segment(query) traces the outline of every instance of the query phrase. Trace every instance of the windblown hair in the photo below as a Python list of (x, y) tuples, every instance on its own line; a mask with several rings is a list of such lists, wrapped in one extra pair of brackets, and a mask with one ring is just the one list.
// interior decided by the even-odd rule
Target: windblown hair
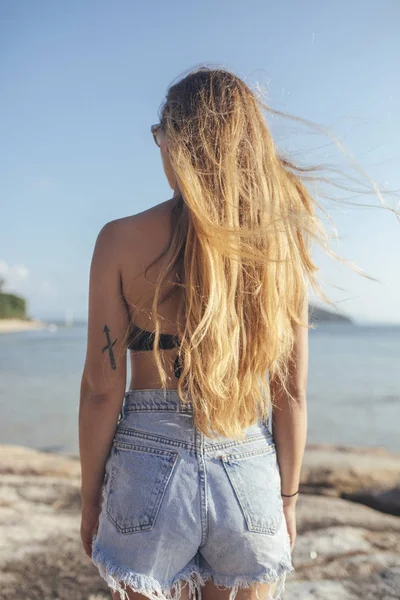
[(156, 284), (152, 309), (156, 321), (153, 353), (163, 388), (167, 380), (158, 346), (160, 331), (158, 307), (166, 298), (161, 299), (161, 292), (169, 273), (178, 269), (180, 274), (174, 288), (180, 290), (177, 323), (180, 344), (178, 352), (183, 368), (178, 384), (178, 394), (183, 402), (189, 399), (193, 403), (195, 424), (207, 436), (216, 434), (241, 439), (244, 429), (260, 418), (267, 419), (271, 406), (270, 381), (272, 376), (287, 388), (289, 362), (294, 345), (296, 324), (309, 328), (308, 320), (304, 322), (302, 308), (307, 299), (309, 286), (321, 293), (316, 277), (317, 268), (311, 256), (311, 242), (316, 239), (325, 242), (326, 234), (318, 213), (318, 204), (306, 188), (307, 169), (298, 168), (278, 153), (262, 113), (265, 107), (243, 80), (227, 70), (202, 67), (194, 70), (170, 88), (160, 111), (160, 123), (165, 134), (170, 159), (180, 192), (175, 209), (176, 225), (170, 245), (153, 263), (166, 256)]

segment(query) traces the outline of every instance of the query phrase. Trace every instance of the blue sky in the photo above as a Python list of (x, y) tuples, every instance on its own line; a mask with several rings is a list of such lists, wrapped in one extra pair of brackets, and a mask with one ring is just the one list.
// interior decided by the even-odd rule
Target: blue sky
[[(339, 138), (378, 185), (399, 190), (400, 86), (398, 73), (400, 5), (397, 0), (336, 2), (247, 0), (140, 2), (131, 0), (70, 2), (1, 0), (0, 7), (0, 107), (1, 111), (0, 186), (0, 275), (7, 280), (7, 289), (26, 295), (31, 316), (42, 318), (62, 317), (71, 310), (76, 318), (86, 318), (90, 261), (97, 233), (107, 221), (141, 211), (172, 197), (149, 128), (157, 119), (157, 112), (169, 84), (188, 69), (202, 63), (227, 67), (253, 85), (258, 82), (267, 92), (271, 106), (326, 126)], [(361, 321), (400, 322), (400, 278), (399, 274), (400, 224), (391, 213), (375, 209), (327, 206), (341, 236), (334, 249), (380, 282), (370, 282), (317, 251), (315, 255), (325, 291), (341, 310)], [(303, 154), (302, 161), (330, 158), (343, 168), (347, 161), (329, 147), (318, 152), (321, 140), (295, 131), (292, 124), (281, 125), (275, 121), (271, 125), (277, 142)]]

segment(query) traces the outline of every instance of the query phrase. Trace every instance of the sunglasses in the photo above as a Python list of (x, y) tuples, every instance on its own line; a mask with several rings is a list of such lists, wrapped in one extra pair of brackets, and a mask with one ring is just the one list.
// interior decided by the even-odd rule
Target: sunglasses
[(151, 126), (151, 131), (153, 135), (154, 140), (157, 146), (160, 147), (162, 135), (162, 129), (161, 124), (156, 124)]

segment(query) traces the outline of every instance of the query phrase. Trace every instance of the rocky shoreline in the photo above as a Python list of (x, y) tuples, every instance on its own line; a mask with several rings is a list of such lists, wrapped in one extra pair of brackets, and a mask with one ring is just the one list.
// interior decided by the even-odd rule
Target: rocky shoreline
[[(400, 456), (381, 449), (359, 449), (329, 446), (308, 446), (305, 456), (298, 507), (298, 536), (293, 557), (296, 572), (288, 576), (284, 600), (375, 600), (399, 600), (400, 595)], [(77, 456), (48, 453), (18, 446), (2, 445), (0, 451), (0, 600), (20, 599), (41, 600), (109, 600), (111, 596), (97, 570), (84, 553), (80, 541), (80, 464)]]

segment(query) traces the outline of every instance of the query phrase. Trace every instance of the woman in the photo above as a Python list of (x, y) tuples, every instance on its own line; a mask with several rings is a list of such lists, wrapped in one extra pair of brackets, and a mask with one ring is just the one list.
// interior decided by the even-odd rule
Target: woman
[[(309, 241), (320, 229), (314, 202), (293, 166), (278, 155), (263, 117), (259, 100), (243, 81), (227, 70), (200, 67), (170, 88), (161, 110), (159, 125), (151, 127), (174, 197), (141, 213), (107, 223), (98, 234), (90, 270), (88, 345), (82, 381), (79, 421), (82, 476), (82, 539), (84, 548), (111, 589), (113, 600), (141, 598), (187, 600), (195, 595), (207, 600), (281, 599), (286, 574), (292, 570), (291, 554), (296, 538), (296, 506), (306, 434), (306, 391), (308, 348), (308, 284), (314, 284), (315, 267), (310, 256)], [(131, 381), (126, 391), (126, 354), (130, 351)]]

